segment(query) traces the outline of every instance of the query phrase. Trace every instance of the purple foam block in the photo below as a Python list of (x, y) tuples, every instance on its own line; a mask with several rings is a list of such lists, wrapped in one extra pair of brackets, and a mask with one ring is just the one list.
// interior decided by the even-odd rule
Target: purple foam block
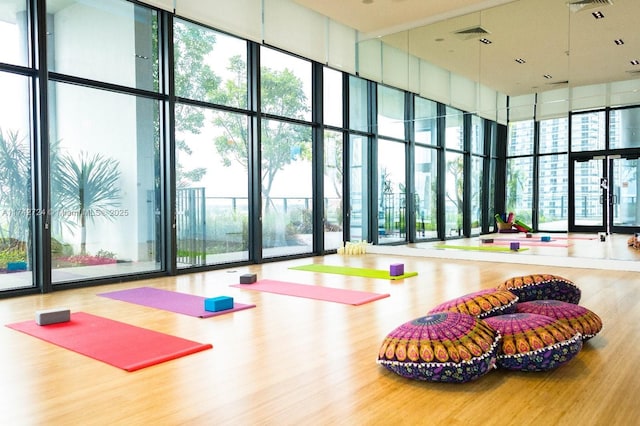
[(519, 250), (520, 246), (520, 243), (518, 242), (511, 242), (510, 245), (510, 249), (513, 250)]
[(391, 265), (390, 266), (390, 275), (393, 276), (399, 276), (404, 275), (404, 264), (393, 264)]

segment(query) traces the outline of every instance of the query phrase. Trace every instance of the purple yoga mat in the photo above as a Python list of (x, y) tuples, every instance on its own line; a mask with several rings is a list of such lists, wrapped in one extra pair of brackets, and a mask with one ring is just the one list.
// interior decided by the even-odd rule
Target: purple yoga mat
[(147, 287), (136, 288), (97, 294), (100, 296), (145, 306), (201, 318), (206, 318), (225, 314), (246, 309), (253, 308), (257, 305), (250, 304), (234, 303), (234, 308), (215, 312), (204, 310), (204, 305), (205, 297), (189, 294)]

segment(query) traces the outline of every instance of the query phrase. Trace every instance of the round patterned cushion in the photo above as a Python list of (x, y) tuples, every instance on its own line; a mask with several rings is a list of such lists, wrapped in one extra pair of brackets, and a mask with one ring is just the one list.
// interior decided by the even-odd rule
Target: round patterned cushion
[(582, 339), (580, 333), (556, 319), (542, 315), (527, 313), (514, 313), (482, 319), (502, 335), (502, 340), (497, 359), (497, 366), (510, 370), (529, 371), (545, 371), (558, 367), (572, 359), (582, 349)]
[(518, 298), (515, 294), (507, 290), (486, 289), (477, 292), (471, 293), (438, 305), (428, 313), (433, 313), (446, 311), (457, 312), (471, 315), (477, 318), (483, 318), (495, 315), (515, 312)]
[(574, 283), (567, 279), (555, 275), (545, 274), (535, 274), (532, 275), (513, 277), (498, 285), (496, 289), (505, 290), (509, 290), (518, 296), (520, 302), (524, 302), (534, 300), (547, 300), (551, 299), (564, 301), (570, 303), (578, 304), (581, 296), (581, 291)]
[(473, 316), (454, 312), (441, 312), (417, 318), (398, 327), (388, 334), (380, 348), (377, 362), (389, 370), (401, 376), (412, 379), (436, 382), (453, 382), (462, 383), (476, 379), (492, 370), (495, 366), (500, 335), (485, 323)]
[(554, 318), (567, 325), (581, 333), (583, 342), (595, 336), (602, 328), (602, 322), (599, 316), (590, 310), (579, 305), (555, 300), (536, 300), (517, 304), (517, 312), (539, 314)]

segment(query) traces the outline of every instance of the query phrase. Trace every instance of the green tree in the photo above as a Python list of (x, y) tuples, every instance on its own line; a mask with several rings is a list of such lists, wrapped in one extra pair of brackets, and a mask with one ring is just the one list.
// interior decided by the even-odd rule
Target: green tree
[(78, 160), (67, 154), (60, 157), (57, 161), (57, 166), (52, 172), (52, 182), (55, 206), (64, 206), (64, 209), (57, 210), (58, 214), (65, 216), (72, 212), (74, 218), (78, 221), (81, 229), (81, 237), (80, 254), (86, 254), (87, 216), (93, 222), (96, 217), (103, 217), (113, 221), (113, 215), (108, 215), (106, 211), (120, 206), (120, 190), (118, 185), (121, 174), (119, 170), (119, 162), (96, 153), (91, 155), (81, 150)]
[(28, 141), (20, 136), (18, 131), (4, 131), (0, 128), (0, 167), (3, 171), (0, 175), (0, 205), (2, 209), (2, 214), (0, 230), (0, 237), (3, 241), (8, 238), (13, 238), (23, 243), (28, 241), (29, 229), (29, 214), (31, 191), (31, 162)]
[[(206, 28), (188, 23), (177, 22), (174, 26), (175, 89), (177, 97), (199, 100), (217, 101), (220, 79), (206, 62), (206, 58), (213, 50), (216, 40), (215, 34)], [(202, 109), (189, 104), (177, 102), (175, 108), (175, 119), (176, 133), (187, 132), (194, 134), (199, 134), (205, 122), (205, 116)], [(186, 187), (201, 180), (206, 172), (205, 168), (186, 169), (182, 161), (176, 163), (176, 179), (178, 186)], [(185, 155), (191, 155), (192, 151), (187, 143), (182, 139), (176, 138), (176, 150)]]
[[(270, 195), (275, 177), (285, 166), (300, 158), (311, 159), (311, 143), (308, 128), (273, 120), (262, 122), (261, 133), (262, 194), (266, 203), (265, 208), (269, 209), (272, 204)], [(261, 71), (261, 109), (271, 114), (301, 119), (308, 111), (307, 98), (303, 90), (303, 83), (291, 70), (287, 69), (281, 71), (263, 67)], [(246, 118), (239, 114), (228, 114), (220, 113), (215, 116), (214, 123), (223, 133), (214, 139), (215, 148), (222, 158), (223, 165), (228, 168), (234, 161), (248, 169), (248, 139)], [(231, 58), (228, 69), (237, 77), (229, 81), (221, 88), (220, 97), (226, 104), (235, 105), (242, 102), (247, 92), (247, 65), (239, 56)]]

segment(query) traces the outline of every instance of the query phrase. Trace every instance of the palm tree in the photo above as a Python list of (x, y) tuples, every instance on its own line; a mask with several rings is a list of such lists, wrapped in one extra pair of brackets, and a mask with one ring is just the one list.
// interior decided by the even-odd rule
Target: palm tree
[(93, 221), (97, 215), (113, 221), (113, 216), (104, 213), (108, 210), (119, 207), (121, 195), (118, 184), (121, 174), (119, 170), (119, 162), (110, 158), (106, 158), (98, 153), (91, 155), (81, 150), (78, 160), (67, 153), (57, 159), (56, 166), (52, 168), (53, 182), (53, 193), (56, 197), (55, 204), (59, 213), (71, 211), (80, 224), (81, 230), (81, 237), (80, 254), (86, 254), (86, 223), (87, 215)]

